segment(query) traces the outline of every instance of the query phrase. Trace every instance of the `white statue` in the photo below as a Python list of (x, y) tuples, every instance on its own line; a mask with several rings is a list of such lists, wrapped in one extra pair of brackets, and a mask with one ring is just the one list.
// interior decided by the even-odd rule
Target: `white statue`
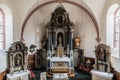
[(53, 56), (55, 53), (53, 46), (54, 45), (51, 45), (52, 53)]
[(69, 54), (69, 43), (67, 46), (67, 54)]

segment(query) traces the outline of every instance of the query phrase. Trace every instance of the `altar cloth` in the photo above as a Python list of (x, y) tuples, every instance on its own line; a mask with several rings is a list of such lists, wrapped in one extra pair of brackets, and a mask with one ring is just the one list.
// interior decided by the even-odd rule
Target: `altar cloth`
[(19, 80), (21, 78), (23, 80), (28, 80), (29, 74), (31, 72), (27, 71), (23, 71), (19, 72), (16, 72), (12, 74), (7, 74), (7, 80)]
[(68, 80), (68, 75), (65, 73), (55, 73), (57, 74), (53, 74), (53, 80)]
[(49, 60), (52, 62), (70, 62), (70, 59), (67, 57), (53, 57)]
[(93, 80), (112, 80), (113, 76), (113, 73), (104, 72), (97, 70), (93, 69), (92, 71), (91, 69), (92, 79)]

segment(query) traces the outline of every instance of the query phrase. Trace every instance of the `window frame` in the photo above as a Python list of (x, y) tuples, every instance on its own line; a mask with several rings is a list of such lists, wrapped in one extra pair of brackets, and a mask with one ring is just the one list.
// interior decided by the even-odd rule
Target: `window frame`
[(5, 16), (4, 12), (0, 7), (0, 12), (2, 13), (3, 17), (3, 49), (0, 50), (4, 50), (6, 46), (4, 45), (6, 45), (5, 32)]
[[(120, 40), (120, 29), (118, 33), (116, 29), (117, 25), (117, 18), (119, 18), (120, 21), (120, 13), (119, 16), (117, 16), (118, 11), (120, 11), (120, 7), (119, 7), (115, 10), (114, 17), (114, 25), (113, 29), (114, 27), (113, 32), (114, 30), (113, 37), (113, 48), (117, 48), (117, 42), (119, 42)], [(118, 34), (119, 36), (119, 40), (117, 41), (116, 39)], [(119, 27), (119, 26), (118, 25), (118, 27)]]

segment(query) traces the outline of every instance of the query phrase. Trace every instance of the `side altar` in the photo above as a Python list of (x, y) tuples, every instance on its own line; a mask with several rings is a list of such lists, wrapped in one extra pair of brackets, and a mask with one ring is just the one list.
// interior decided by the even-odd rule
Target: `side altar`
[(69, 15), (64, 8), (64, 6), (60, 3), (57, 7), (52, 14), (50, 21), (47, 23), (46, 28), (46, 34), (47, 32), (46, 36), (47, 40), (46, 39), (47, 43), (46, 45), (47, 49), (47, 74), (53, 76), (53, 74), (60, 73), (64, 73), (68, 74), (69, 77), (71, 74), (73, 78), (74, 76), (74, 67), (73, 50), (73, 37), (74, 27), (74, 23), (70, 21), (69, 16)]
[(27, 58), (28, 52), (27, 53), (28, 49), (29, 48), (25, 45), (26, 44), (20, 41), (16, 41), (18, 42), (13, 43), (7, 52), (8, 54), (7, 53), (8, 59), (8, 71), (9, 71), (6, 76), (7, 78), (7, 80), (29, 80), (29, 75), (30, 73), (28, 69), (27, 68), (28, 62)]
[(99, 45), (95, 47), (95, 56), (96, 54), (95, 62), (95, 69), (91, 70), (92, 78), (92, 80), (113, 80), (113, 73), (111, 73), (110, 65), (111, 67), (110, 62), (110, 47), (104, 44), (99, 44)]

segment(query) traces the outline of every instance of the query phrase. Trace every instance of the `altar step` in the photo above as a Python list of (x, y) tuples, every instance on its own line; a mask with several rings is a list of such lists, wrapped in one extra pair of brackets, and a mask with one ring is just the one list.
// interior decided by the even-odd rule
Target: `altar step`
[(67, 68), (54, 68), (56, 69), (51, 69), (51, 72), (54, 73), (69, 73), (69, 69)]
[[(75, 73), (73, 71), (69, 73), (67, 73), (69, 78), (71, 78), (75, 77)], [(54, 73), (55, 74), (57, 73), (46, 72), (48, 73), (46, 73), (48, 78), (52, 78)]]

